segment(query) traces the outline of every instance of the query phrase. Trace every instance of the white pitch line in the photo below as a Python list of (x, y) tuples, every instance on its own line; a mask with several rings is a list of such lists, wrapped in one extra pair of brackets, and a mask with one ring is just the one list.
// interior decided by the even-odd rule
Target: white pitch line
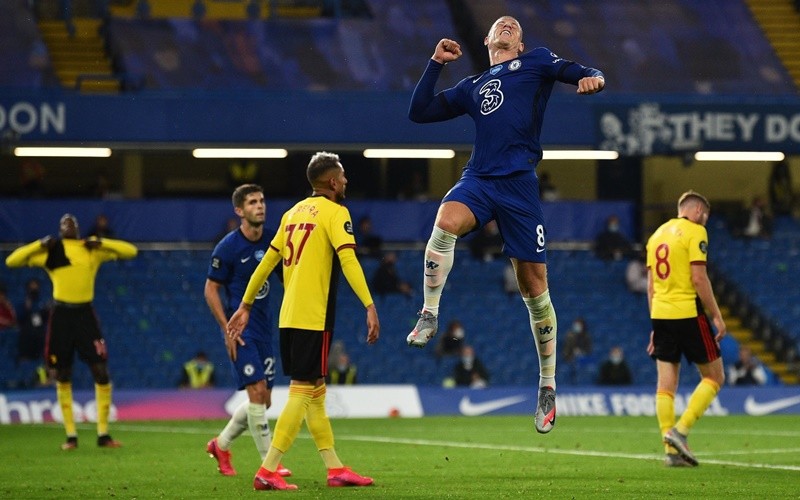
[[(379, 442), (398, 444), (413, 444), (425, 446), (438, 446), (471, 449), (499, 450), (538, 453), (547, 453), (577, 456), (586, 456), (612, 458), (620, 458), (644, 460), (664, 460), (662, 455), (643, 454), (582, 450), (549, 449), (549, 448), (487, 444), (475, 443), (463, 443), (440, 441), (369, 436), (358, 436), (346, 435), (342, 438), (356, 441)], [(708, 459), (703, 458), (702, 464), (710, 464), (734, 466), (748, 468), (800, 471), (800, 466), (753, 463), (746, 463)]]
[(800, 448), (779, 448), (777, 449), (747, 449), (739, 450), (723, 451), (724, 452), (717, 451), (712, 454), (716, 456), (723, 455), (746, 455), (769, 454), (799, 453), (800, 453)]
[[(531, 453), (549, 453), (563, 455), (662, 461), (664, 456), (660, 455), (584, 450), (569, 450), (539, 447), (510, 445), (502, 445), (483, 443), (465, 443), (419, 439), (397, 438), (382, 436), (368, 436), (337, 434), (335, 439), (368, 442), (375, 442), (395, 444), (445, 447), (467, 449), (498, 450)], [(176, 428), (164, 426), (140, 426), (128, 424), (114, 424), (115, 429), (139, 432), (168, 433), (199, 434), (207, 435), (214, 430), (195, 428)], [(800, 466), (756, 463), (748, 463), (702, 458), (702, 464), (725, 465), (746, 468), (800, 471)], [(798, 452), (796, 448), (790, 449), (756, 450), (733, 452), (718, 452), (713, 455), (720, 455), (778, 453), (785, 453)], [(302, 432), (298, 437), (310, 440), (310, 435)]]
[[(733, 435), (756, 436), (785, 437), (800, 437), (800, 431), (752, 430), (716, 430), (715, 429), (701, 426), (692, 430), (692, 436), (702, 435), (722, 435), (726, 436)], [(653, 429), (643, 429), (615, 428), (603, 429), (603, 433), (622, 433), (629, 434), (633, 433), (646, 434), (658, 434), (658, 429), (654, 419), (654, 424)], [(597, 428), (573, 427), (569, 427), (570, 430), (585, 432), (595, 432)]]

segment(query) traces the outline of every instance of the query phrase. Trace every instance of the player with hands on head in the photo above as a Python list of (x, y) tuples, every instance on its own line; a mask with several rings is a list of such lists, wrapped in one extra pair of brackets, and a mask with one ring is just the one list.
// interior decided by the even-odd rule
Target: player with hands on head
[(556, 410), (555, 400), (556, 386), (555, 376), (557, 321), (549, 293), (546, 269), (546, 227), (539, 198), (539, 186), (535, 168), (543, 156), (539, 138), (547, 102), (556, 81), (575, 85), (580, 95), (599, 93), (606, 85), (602, 72), (559, 57), (547, 48), (540, 47), (524, 53), (523, 33), (519, 22), (511, 16), (502, 16), (493, 23), (484, 40), (491, 66), (481, 73), (467, 77), (451, 88), (435, 93), (436, 82), (445, 64), (456, 61), (462, 54), (459, 43), (446, 38), (439, 41), (413, 94), (408, 117), (416, 123), (439, 122), (467, 114), (475, 122), (476, 136), (473, 151), (460, 179), (442, 200), (425, 252), (424, 265), (424, 302), (418, 322), (407, 338), (409, 346), (424, 347), (438, 329), (439, 303), (449, 273), (453, 266), (456, 239), (496, 220), (504, 244), (503, 253), (511, 259), (521, 296), (526, 306), (537, 352), (540, 370), (538, 402), (535, 417), (535, 429), (541, 433), (549, 432), (555, 424)]
[(10, 268), (27, 266), (44, 268), (53, 284), (53, 306), (50, 316), (45, 351), (47, 367), (55, 372), (57, 396), (67, 437), (66, 441), (61, 447), (64, 451), (78, 448), (78, 436), (73, 412), (72, 373), (74, 353), (89, 366), (95, 385), (95, 395), (97, 406), (97, 446), (116, 449), (122, 445), (111, 437), (108, 430), (112, 395), (112, 387), (107, 365), (108, 352), (93, 305), (96, 275), (102, 263), (114, 260), (135, 258), (139, 250), (132, 244), (118, 239), (90, 237), (81, 240), (78, 221), (74, 215), (67, 213), (60, 218), (58, 237), (48, 236), (18, 248), (7, 257), (6, 264)]
[[(647, 241), (648, 299), (652, 328), (647, 352), (656, 361), (657, 373), (656, 414), (666, 451), (665, 465), (669, 467), (695, 466), (699, 463), (687, 445), (687, 435), (716, 397), (725, 379), (719, 343), (726, 334), (726, 326), (717, 303), (707, 272), (708, 235), (705, 227), (710, 213), (710, 205), (707, 199), (691, 189), (680, 196), (677, 206), (677, 216), (661, 225)], [(697, 366), (702, 379), (692, 393), (681, 417), (676, 421), (674, 400), (679, 380), (681, 356)], [(706, 313), (710, 315), (716, 334), (712, 330)]]
[(284, 292), (279, 321), (281, 359), (284, 373), (291, 378), (287, 402), (277, 421), (271, 446), (254, 479), (254, 488), (258, 490), (284, 490), (297, 489), (296, 485), (287, 483), (277, 472), (279, 462), (292, 445), (304, 420), (327, 469), (327, 486), (367, 486), (373, 483), (372, 478), (361, 476), (342, 464), (334, 448), (333, 433), (325, 407), (326, 388), (325, 379), (328, 369), (328, 355), (333, 337), (337, 283), (341, 269), (350, 286), (366, 309), (367, 343), (374, 344), (379, 339), (380, 323), (363, 271), (356, 257), (352, 220), (348, 209), (341, 204), (345, 197), (347, 179), (338, 155), (321, 151), (312, 157), (307, 168), (307, 178), (313, 189), (312, 195), (299, 202), (283, 214), (279, 227), (264, 256), (251, 277), (238, 309), (228, 322), (227, 333), (233, 341), (239, 341), (251, 317), (255, 298), (269, 274), (280, 262), (283, 266)]
[[(250, 432), (262, 460), (266, 456), (272, 437), (266, 413), (271, 404), (271, 397), (274, 381), (276, 360), (273, 347), (273, 317), (269, 304), (270, 283), (266, 280), (253, 301), (252, 319), (242, 335), (234, 340), (226, 334), (228, 320), (240, 303), (252, 273), (264, 256), (267, 240), (264, 235), (264, 226), (267, 210), (262, 187), (255, 184), (243, 184), (235, 189), (232, 195), (233, 210), (240, 220), (239, 226), (222, 238), (213, 250), (204, 290), (205, 300), (221, 331), (237, 382), (237, 389), (246, 391), (248, 399), (235, 409), (229, 421), (218, 436), (209, 441), (206, 446), (207, 453), (217, 460), (219, 472), (224, 475), (236, 475), (235, 470), (231, 462), (230, 446), (234, 440), (246, 430)], [(285, 477), (291, 475), (291, 471), (279, 464), (278, 473)]]

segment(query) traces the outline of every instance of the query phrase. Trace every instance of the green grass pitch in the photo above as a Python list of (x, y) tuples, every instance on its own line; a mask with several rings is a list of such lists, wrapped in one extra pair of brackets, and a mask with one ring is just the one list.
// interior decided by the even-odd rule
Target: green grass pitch
[(552, 433), (538, 436), (529, 417), (453, 417), (410, 419), (344, 419), (332, 421), (340, 458), (357, 471), (375, 478), (375, 485), (367, 488), (327, 488), (324, 467), (305, 428), (283, 462), (295, 472), (290, 481), (299, 485), (297, 492), (253, 492), (251, 480), (261, 462), (249, 435), (245, 434), (233, 444), (233, 462), (239, 475), (225, 478), (217, 473), (214, 460), (205, 455), (205, 443), (223, 427), (223, 421), (133, 422), (111, 424), (112, 435), (125, 444), (122, 449), (97, 449), (93, 425), (79, 425), (80, 447), (67, 453), (58, 449), (65, 436), (60, 425), (13, 425), (0, 427), (0, 446), (3, 458), (0, 473), (0, 498), (228, 498), (287, 495), (297, 498), (546, 498), (550, 499), (593, 498), (800, 498), (800, 420), (795, 416), (748, 417), (744, 416), (708, 417), (701, 420), (690, 435), (690, 443), (702, 465), (696, 468), (666, 469), (662, 463), (663, 452), (654, 417), (561, 417)]

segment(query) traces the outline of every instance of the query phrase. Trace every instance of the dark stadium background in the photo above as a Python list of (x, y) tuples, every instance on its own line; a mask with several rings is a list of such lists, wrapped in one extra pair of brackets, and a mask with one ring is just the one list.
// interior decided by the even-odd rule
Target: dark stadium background
[[(176, 386), (181, 364), (202, 347), (218, 366), (219, 386), (231, 386), (225, 353), (201, 293), (212, 242), (230, 216), (229, 192), (242, 181), (264, 185), (271, 217), (308, 191), (304, 170), (310, 154), (321, 149), (340, 153), (349, 178), (348, 199), (385, 237), (385, 247), (399, 252), (399, 273), (417, 289), (422, 250), (438, 200), (452, 186), (469, 154), (473, 129), (466, 118), (435, 125), (414, 125), (405, 116), (411, 92), (438, 39), (447, 36), (461, 41), (466, 57), (445, 69), (441, 84), (454, 85), (459, 78), (485, 70), (484, 32), (497, 16), (510, 13), (521, 21), (527, 47), (548, 46), (559, 55), (605, 71), (608, 88), (596, 97), (578, 98), (570, 86), (556, 86), (542, 138), (546, 150), (619, 149), (617, 160), (543, 160), (537, 172), (547, 172), (561, 195), (546, 210), (556, 233), (549, 252), (551, 285), (563, 338), (574, 317), (585, 316), (594, 339), (594, 353), (569, 381), (559, 361), (560, 384), (593, 385), (597, 366), (612, 345), (623, 345), (637, 385), (653, 385), (656, 371), (644, 353), (649, 327), (645, 298), (628, 293), (622, 280), (626, 261), (602, 262), (591, 253), (591, 243), (609, 209), (623, 216), (625, 235), (640, 245), (660, 222), (673, 215), (676, 197), (690, 187), (710, 197), (714, 209), (709, 226), (712, 281), (732, 330), (723, 353), (732, 362), (739, 344), (749, 345), (769, 369), (769, 385), (797, 384), (800, 373), (800, 291), (795, 278), (800, 268), (800, 227), (796, 196), (777, 200), (769, 196), (785, 167), (792, 192), (800, 191), (800, 19), (795, 2), (781, 1), (483, 0), (95, 0), (49, 1), (5, 0), (0, 11), (0, 257), (18, 245), (57, 230), (57, 216), (66, 211), (78, 212), (84, 232), (99, 213), (109, 214), (119, 237), (136, 242), (143, 251), (135, 261), (110, 265), (100, 272), (96, 305), (111, 347), (113, 379), (118, 388), (167, 388)], [(492, 373), (492, 385), (531, 385), (537, 372), (535, 356), (524, 359), (516, 354), (531, 336), (519, 297), (508, 297), (501, 288), (503, 261), (473, 261), (463, 242), (443, 300), (443, 321), (461, 319), (469, 341)], [(432, 353), (407, 350), (402, 343), (422, 297), (383, 296), (377, 301), (384, 329), (380, 345), (368, 349), (361, 339), (364, 322), (356, 299), (344, 287), (336, 331), (359, 368), (360, 382), (438, 385), (450, 372), (449, 360), (437, 362)], [(735, 235), (742, 213), (756, 195), (773, 202), (774, 228), (770, 239), (745, 240)], [(4, 331), (0, 335), (1, 383), (7, 390), (25, 387), (33, 366), (15, 364), (16, 336)], [(18, 157), (14, 149), (26, 146), (102, 146), (113, 150), (108, 158)], [(284, 148), (288, 156), (276, 159), (196, 159), (191, 154), (196, 147)], [(452, 148), (453, 159), (364, 158), (364, 148)], [(698, 151), (783, 152), (784, 161), (697, 161), (693, 154)], [(31, 275), (48, 282), (42, 271), (1, 268), (0, 277), (13, 303), (21, 300), (22, 285)], [(604, 118), (622, 127), (617, 137), (603, 130)], [(90, 377), (80, 368), (75, 386), (90, 388)], [(696, 374), (685, 369), (682, 384), (696, 384)], [(368, 278), (379, 263), (363, 261)]]

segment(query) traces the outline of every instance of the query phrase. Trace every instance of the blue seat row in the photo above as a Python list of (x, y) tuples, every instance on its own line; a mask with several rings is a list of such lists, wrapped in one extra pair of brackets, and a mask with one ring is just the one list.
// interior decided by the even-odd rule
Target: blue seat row
[[(135, 266), (136, 272), (128, 274), (131, 263), (108, 263), (98, 276), (96, 308), (109, 344), (111, 356), (110, 366), (117, 388), (146, 387), (163, 388), (176, 386), (184, 361), (203, 349), (217, 366), (218, 384), (232, 386), (233, 380), (219, 329), (208, 311), (202, 292), (209, 251), (174, 251), (142, 251)], [(620, 345), (625, 350), (637, 384), (655, 381), (655, 366), (644, 353), (650, 328), (645, 296), (630, 294), (623, 284), (624, 262), (601, 262), (589, 251), (551, 251), (552, 296), (557, 310), (562, 342), (574, 317), (585, 317), (593, 338), (594, 352), (590, 361), (572, 368), (559, 352), (558, 373), (565, 383), (593, 383), (598, 366), (611, 346)], [(458, 318), (464, 325), (467, 339), (492, 373), (493, 385), (529, 384), (539, 375), (527, 312), (518, 294), (506, 294), (502, 288), (503, 259), (487, 263), (474, 260), (467, 252), (459, 249), (442, 301), (440, 332), (444, 332), (449, 322)], [(364, 309), (343, 278), (340, 282), (335, 338), (342, 341), (358, 369), (361, 383), (411, 383), (436, 386), (450, 373), (455, 358), (436, 359), (433, 345), (422, 351), (405, 347), (405, 336), (413, 328), (422, 300), (421, 293), (411, 299), (399, 294), (375, 297), (383, 327), (381, 341), (371, 347), (365, 343)], [(39, 269), (6, 270), (0, 278), (7, 283), (12, 301), (18, 301), (26, 278), (37, 275), (48, 288), (48, 280)], [(398, 251), (401, 277), (417, 288), (422, 251)], [(16, 350), (14, 335), (0, 335), (0, 357), (13, 360)], [(365, 272), (369, 278), (378, 265), (378, 260), (363, 259)], [(277, 316), (281, 291), (277, 289), (271, 306)], [(787, 300), (779, 303), (798, 316), (800, 309)], [(91, 378), (86, 374), (76, 378), (76, 383), (91, 387)], [(691, 370), (681, 379), (684, 384), (696, 379)], [(190, 282), (178, 275), (183, 272), (194, 275)], [(22, 376), (16, 372), (1, 376), (9, 379)], [(287, 382), (279, 375), (279, 383)]]

